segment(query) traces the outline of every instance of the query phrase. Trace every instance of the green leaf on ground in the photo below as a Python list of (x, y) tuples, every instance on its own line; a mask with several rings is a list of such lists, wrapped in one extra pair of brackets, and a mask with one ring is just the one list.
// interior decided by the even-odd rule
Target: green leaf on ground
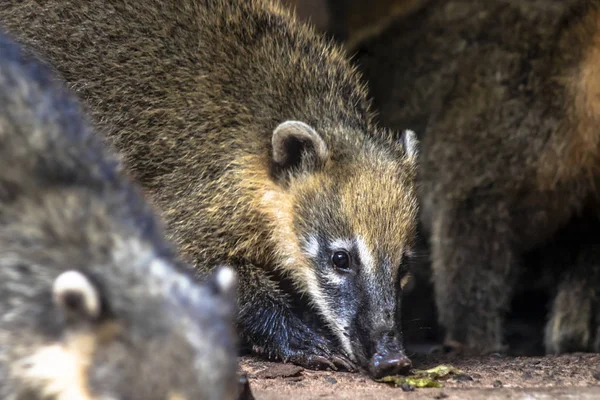
[(413, 370), (411, 375), (407, 376), (388, 376), (375, 380), (378, 382), (392, 384), (397, 387), (404, 385), (409, 385), (418, 388), (425, 388), (427, 387), (440, 388), (444, 386), (439, 380), (447, 379), (450, 374), (461, 374), (461, 371), (451, 366), (443, 365), (438, 366), (427, 370)]

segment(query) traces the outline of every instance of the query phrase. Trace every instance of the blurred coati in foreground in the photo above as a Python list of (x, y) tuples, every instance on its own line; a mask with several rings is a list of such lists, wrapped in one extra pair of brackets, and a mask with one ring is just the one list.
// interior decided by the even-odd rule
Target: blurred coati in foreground
[(414, 185), (416, 145), (413, 133), (405, 132), (397, 142), (373, 124), (366, 94), (357, 74), (340, 52), (282, 8), (266, 0), (185, 0), (173, 2), (150, 0), (26, 1), (0, 4), (0, 18), (21, 41), (49, 60), (87, 103), (99, 125), (125, 157), (127, 167), (146, 188), (167, 219), (170, 234), (184, 255), (202, 269), (222, 261), (235, 266), (239, 275), (239, 325), (244, 343), (257, 354), (314, 368), (326, 367), (368, 370), (373, 377), (406, 371), (411, 365), (403, 350), (400, 328), (396, 322), (398, 289), (405, 277), (414, 237), (417, 207)]
[[(546, 351), (556, 353), (571, 351), (600, 351), (600, 336), (598, 330), (600, 295), (598, 232), (587, 226), (585, 238), (565, 240), (561, 229), (571, 224), (587, 215), (597, 224), (600, 168), (600, 2), (539, 0), (524, 2), (501, 0), (479, 2), (453, 0), (435, 1), (417, 13), (397, 22), (378, 39), (361, 44), (359, 60), (368, 79), (384, 126), (407, 127), (423, 133), (420, 163), (419, 191), (423, 224), (430, 238), (437, 305), (441, 323), (446, 327), (447, 344), (477, 353), (504, 350), (503, 325), (515, 288), (521, 285), (535, 286), (539, 282), (522, 282), (523, 273), (529, 269), (522, 256), (542, 246), (547, 259), (542, 271), (559, 277), (546, 330)], [(567, 247), (548, 246), (556, 240)], [(566, 258), (558, 251), (572, 253)]]
[(120, 167), (80, 114), (78, 105), (39, 62), (24, 55), (19, 46), (0, 33), (0, 226), (0, 399), (119, 399), (159, 400), (178, 399), (233, 399), (237, 390), (236, 369), (234, 272), (230, 269), (221, 269), (203, 286), (195, 284), (192, 275), (178, 264), (153, 212), (135, 187), (120, 175)]

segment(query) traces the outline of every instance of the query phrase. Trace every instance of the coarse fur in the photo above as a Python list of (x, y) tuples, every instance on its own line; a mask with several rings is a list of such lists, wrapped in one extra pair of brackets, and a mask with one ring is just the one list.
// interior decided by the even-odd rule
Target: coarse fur
[[(600, 135), (598, 129), (600, 105), (600, 2), (539, 0), (524, 2), (501, 0), (481, 2), (455, 0), (435, 1), (417, 13), (395, 24), (375, 42), (363, 43), (360, 60), (372, 87), (384, 126), (408, 126), (423, 134), (419, 174), (419, 191), (423, 224), (430, 238), (436, 299), (441, 323), (445, 326), (447, 343), (479, 353), (504, 350), (503, 325), (514, 291), (526, 266), (522, 257), (533, 249), (542, 248), (549, 253), (566, 248), (547, 246), (561, 230), (585, 213), (597, 220)], [(546, 350), (554, 354), (569, 351), (600, 351), (596, 334), (598, 327), (598, 248), (592, 228), (584, 240), (567, 250), (578, 253), (556, 271), (558, 282), (546, 332)], [(558, 258), (555, 252), (545, 270), (554, 270)], [(403, 55), (390, 60), (389, 54)]]
[[(403, 353), (400, 333), (395, 320), (398, 284), (404, 275), (413, 240), (417, 206), (414, 184), (416, 152), (406, 153), (405, 144), (413, 150), (414, 135), (406, 134), (397, 142), (386, 132), (376, 135), (365, 90), (343, 54), (277, 4), (264, 0), (185, 0), (179, 1), (137, 0), (27, 1), (0, 4), (0, 18), (21, 41), (49, 60), (88, 105), (98, 126), (106, 131), (114, 146), (124, 155), (126, 166), (150, 193), (166, 219), (169, 232), (183, 254), (201, 270), (223, 261), (236, 267), (240, 278), (239, 323), (244, 341), (255, 353), (312, 367), (366, 368), (374, 375), (408, 369), (409, 361)], [(350, 268), (342, 271), (331, 266), (334, 251), (345, 251), (351, 259)]]
[(82, 114), (78, 103), (39, 62), (21, 51), (20, 47), (4, 34), (0, 34), (0, 206), (0, 398), (8, 400), (35, 399), (77, 400), (86, 399), (120, 400), (231, 399), (236, 395), (235, 278), (232, 269), (222, 269), (203, 286), (196, 283), (190, 269), (181, 265), (163, 234), (161, 223), (138, 189), (122, 176), (118, 161), (92, 131)]

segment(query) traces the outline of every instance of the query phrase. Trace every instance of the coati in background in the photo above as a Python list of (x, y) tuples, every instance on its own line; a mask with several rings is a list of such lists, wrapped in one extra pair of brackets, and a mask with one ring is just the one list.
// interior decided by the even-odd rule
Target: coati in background
[(0, 20), (24, 43), (50, 62), (90, 108), (94, 120), (124, 157), (126, 166), (150, 193), (166, 219), (169, 232), (183, 254), (201, 270), (223, 262), (235, 266), (239, 277), (239, 326), (244, 344), (257, 354), (313, 368), (364, 369), (374, 376), (403, 372), (412, 365), (404, 352), (397, 315), (399, 286), (405, 281), (413, 242), (417, 208), (414, 184), (417, 144), (412, 132), (404, 132), (398, 141), (373, 123), (369, 101), (358, 75), (338, 48), (330, 44), (276, 3), (264, 0), (185, 0), (174, 2), (151, 0), (28, 1), (0, 3)]
[(0, 399), (129, 399), (134, 400), (233, 399), (237, 392), (237, 350), (235, 332), (235, 275), (231, 269), (222, 268), (202, 286), (195, 283), (192, 274), (179, 264), (170, 245), (164, 238), (160, 224), (138, 189), (121, 176), (119, 164), (94, 134), (80, 112), (78, 104), (39, 62), (28, 56), (7, 36), (0, 34), (0, 195)]
[[(518, 286), (535, 286), (548, 280), (541, 275), (552, 274), (555, 282), (544, 344), (547, 352), (600, 351), (599, 319), (600, 257), (597, 238), (599, 158), (600, 74), (600, 2), (539, 0), (524, 2), (501, 0), (478, 2), (454, 0), (434, 1), (419, 12), (397, 22), (378, 38), (360, 45), (357, 59), (369, 82), (383, 126), (409, 128), (422, 133), (418, 183), (421, 206), (421, 220), (430, 240), (436, 299), (440, 322), (446, 327), (446, 344), (468, 351), (482, 353), (506, 350), (503, 335), (504, 318)], [(530, 268), (524, 256), (543, 247), (542, 274), (534, 280), (522, 281)], [(585, 232), (583, 239), (567, 238), (563, 230), (568, 226), (569, 232)]]
[(323, 33), (329, 34), (337, 41), (351, 51), (359, 43), (367, 39), (378, 35), (395, 20), (410, 15), (426, 5), (430, 0), (279, 0), (284, 4), (296, 11), (297, 17), (303, 21), (307, 21)]

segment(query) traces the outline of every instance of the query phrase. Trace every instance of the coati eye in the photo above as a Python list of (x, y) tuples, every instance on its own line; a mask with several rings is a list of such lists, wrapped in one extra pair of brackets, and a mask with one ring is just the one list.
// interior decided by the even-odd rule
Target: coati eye
[(337, 251), (333, 253), (332, 258), (332, 262), (333, 264), (336, 268), (345, 270), (349, 268), (350, 266), (350, 257), (347, 252), (343, 251)]

